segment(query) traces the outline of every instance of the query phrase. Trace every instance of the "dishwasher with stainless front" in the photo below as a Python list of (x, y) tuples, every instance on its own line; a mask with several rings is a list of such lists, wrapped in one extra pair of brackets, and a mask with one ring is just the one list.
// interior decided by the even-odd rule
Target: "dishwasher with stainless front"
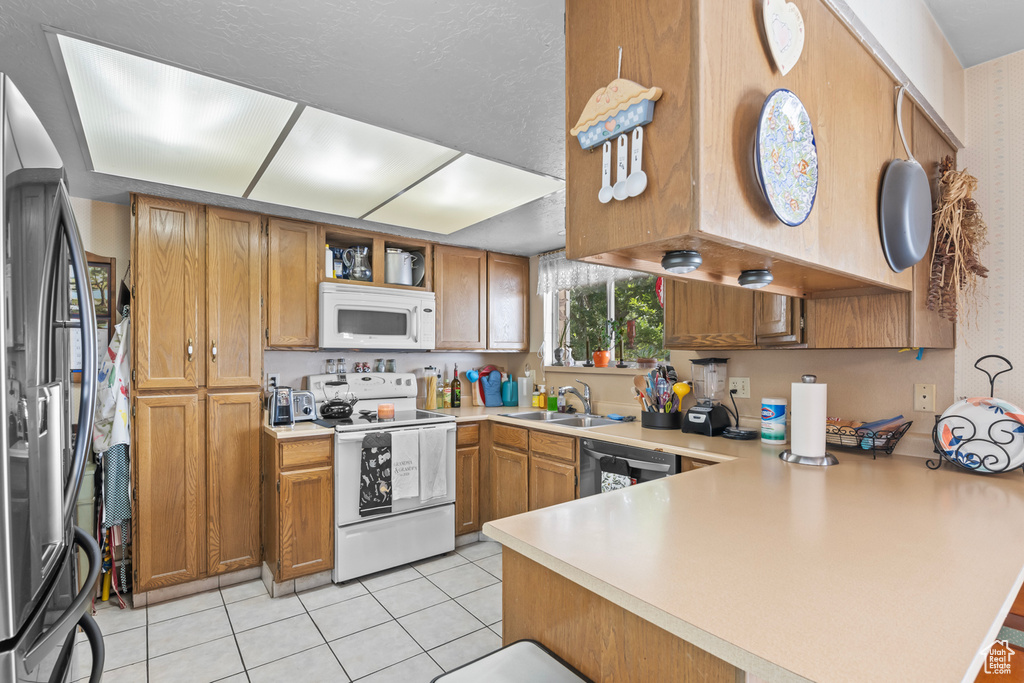
[(681, 457), (675, 454), (590, 439), (580, 439), (580, 497), (587, 496), (627, 487), (681, 472)]

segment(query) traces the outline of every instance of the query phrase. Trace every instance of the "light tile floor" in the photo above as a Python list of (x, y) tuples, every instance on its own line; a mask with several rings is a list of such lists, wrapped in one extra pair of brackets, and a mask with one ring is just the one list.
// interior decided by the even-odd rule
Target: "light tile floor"
[[(265, 683), (300, 679), (306, 682), (420, 683), (501, 647), (501, 577), (500, 544), (480, 541), (447, 554), (338, 585), (332, 585), (273, 600), (258, 580), (138, 609), (119, 610), (109, 604), (98, 606), (95, 617), (104, 635), (106, 650), (104, 683), (187, 682)], [(83, 635), (79, 634), (73, 680), (87, 679), (92, 659)]]

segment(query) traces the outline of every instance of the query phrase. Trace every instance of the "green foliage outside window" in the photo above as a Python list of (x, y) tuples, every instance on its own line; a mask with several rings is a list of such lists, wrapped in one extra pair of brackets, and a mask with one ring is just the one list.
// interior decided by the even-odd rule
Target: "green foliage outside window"
[[(635, 360), (639, 357), (662, 359), (667, 359), (668, 353), (663, 347), (663, 311), (657, 300), (655, 289), (656, 278), (652, 276), (641, 276), (617, 281), (614, 286), (614, 320), (619, 321), (635, 320), (635, 336), (632, 345), (627, 344), (623, 354), (626, 361)], [(592, 352), (598, 349), (600, 330), (606, 326), (610, 317), (606, 284), (590, 286), (566, 291), (569, 317), (569, 325), (567, 337), (574, 358), (581, 362), (585, 360), (588, 340)]]

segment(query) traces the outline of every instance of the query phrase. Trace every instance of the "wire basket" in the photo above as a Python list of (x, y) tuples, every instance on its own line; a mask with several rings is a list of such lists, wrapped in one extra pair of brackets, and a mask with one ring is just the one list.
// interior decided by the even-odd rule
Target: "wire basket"
[(892, 454), (897, 444), (909, 429), (914, 421), (907, 421), (892, 430), (884, 430), (880, 432), (875, 432), (869, 429), (830, 425), (826, 425), (826, 444), (833, 446), (866, 451), (870, 451), (874, 459), (878, 453)]

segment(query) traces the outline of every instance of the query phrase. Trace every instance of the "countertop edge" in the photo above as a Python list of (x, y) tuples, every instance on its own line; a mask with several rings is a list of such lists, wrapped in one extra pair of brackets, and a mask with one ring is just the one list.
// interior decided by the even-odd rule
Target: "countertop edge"
[(806, 683), (810, 680), (733, 644), (688, 622), (673, 616), (650, 604), (530, 545), (494, 526), (493, 522), (486, 522), (483, 527), (483, 532), (486, 536), (635, 615), (748, 673), (770, 681)]

